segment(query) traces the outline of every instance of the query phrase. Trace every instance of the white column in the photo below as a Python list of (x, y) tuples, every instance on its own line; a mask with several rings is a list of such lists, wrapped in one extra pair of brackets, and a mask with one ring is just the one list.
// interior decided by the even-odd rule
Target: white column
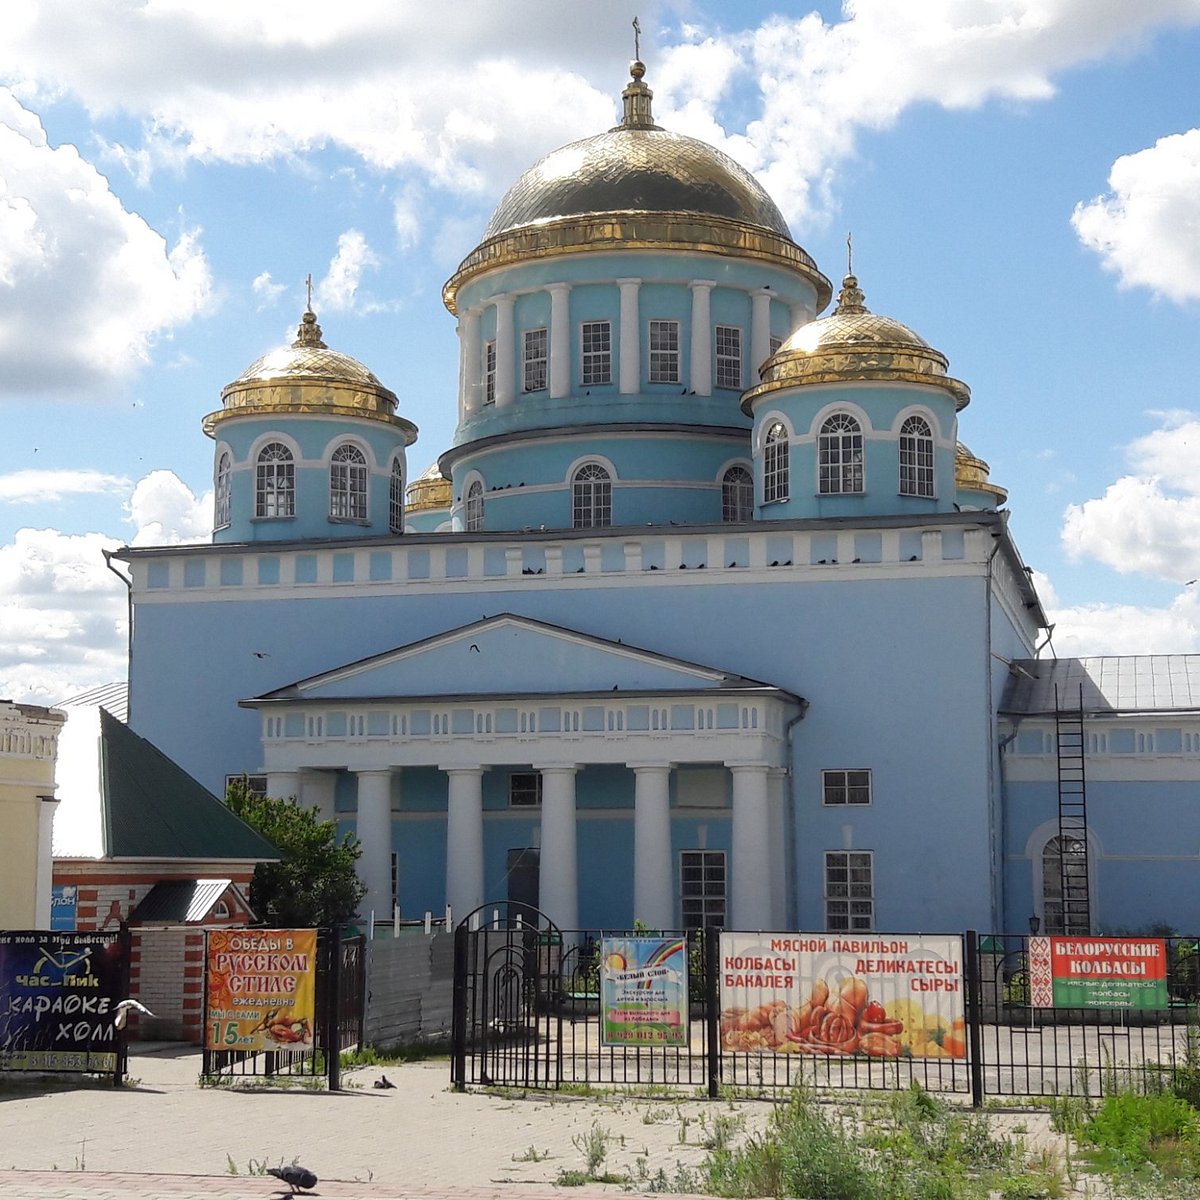
[(787, 771), (779, 768), (771, 768), (767, 775), (768, 834), (770, 849), (770, 898), (771, 926), (774, 930), (791, 928), (788, 919), (788, 902), (789, 879), (788, 848), (790, 843), (786, 826), (787, 809), (786, 798)]
[(542, 802), (540, 843), (539, 906), (562, 930), (578, 929), (578, 883), (575, 784), (576, 766), (542, 768)]
[(710, 310), (711, 289), (715, 286), (715, 281), (691, 281), (692, 301), (690, 374), (690, 388), (698, 395), (712, 395), (712, 330)]
[(367, 916), (373, 910), (379, 919), (390, 919), (392, 914), (391, 867), (392, 838), (391, 819), (391, 772), (387, 770), (357, 772), (357, 812), (356, 835), (363, 847), (357, 868), (360, 879), (366, 885), (367, 891), (359, 906), (360, 915)]
[(267, 795), (273, 798), (284, 799), (294, 798), (299, 801), (301, 795), (300, 776), (299, 771), (273, 771), (267, 773)]
[(732, 911), (730, 928), (750, 931), (770, 928), (771, 923), (769, 830), (767, 796), (767, 767), (760, 765), (735, 765), (731, 767), (733, 788), (730, 897)]
[(481, 313), (477, 308), (464, 313), (462, 320), (463, 328), (463, 376), (462, 380), (463, 408), (468, 415), (478, 411), (482, 396), (481, 380), (483, 369), (481, 353)]
[(459, 345), (458, 366), (458, 420), (461, 425), (467, 413), (466, 398), (467, 363), (466, 344), (466, 328), (465, 317), (460, 316), (456, 326)]
[(806, 305), (797, 303), (791, 306), (791, 321), (792, 329), (788, 332), (793, 332), (803, 325), (808, 323), (813, 317)]
[(457, 922), (484, 903), (483, 815), (482, 800), (482, 768), (444, 768), (449, 778), (446, 874), (446, 901), (450, 906)]
[(42, 796), (37, 799), (38, 807), (38, 843), (36, 871), (34, 929), (50, 929), (53, 876), (52, 831), (54, 814), (60, 801), (54, 796)]
[(551, 310), (549, 343), (549, 393), (551, 398), (562, 398), (569, 395), (571, 386), (571, 332), (569, 308), (570, 284), (559, 283), (548, 286), (551, 298)]
[(759, 371), (770, 354), (770, 311), (771, 293), (769, 289), (763, 288), (752, 293), (752, 311), (750, 361), (750, 376), (747, 386), (754, 386), (759, 380)]
[(306, 808), (317, 808), (320, 820), (326, 821), (334, 820), (336, 815), (335, 795), (337, 776), (333, 771), (313, 770), (305, 770), (300, 773), (301, 804)]
[(672, 867), (669, 800), (670, 765), (637, 765), (632, 768), (635, 774), (634, 859), (634, 918), (652, 929), (673, 929), (677, 924), (674, 917), (674, 872)]
[(617, 282), (620, 290), (619, 393), (632, 394), (639, 392), (641, 363), (640, 354), (640, 326), (639, 303), (640, 278), (618, 278)]
[(503, 295), (496, 298), (496, 365), (495, 392), (497, 409), (511, 405), (515, 397), (515, 356), (513, 315), (515, 298), (511, 295)]

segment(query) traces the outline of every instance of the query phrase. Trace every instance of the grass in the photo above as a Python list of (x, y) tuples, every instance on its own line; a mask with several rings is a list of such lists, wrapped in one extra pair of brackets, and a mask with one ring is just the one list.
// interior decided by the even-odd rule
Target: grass
[(418, 1062), (437, 1061), (450, 1058), (450, 1044), (447, 1039), (400, 1045), (384, 1051), (370, 1046), (341, 1052), (340, 1063), (342, 1069), (375, 1066), (395, 1066)]

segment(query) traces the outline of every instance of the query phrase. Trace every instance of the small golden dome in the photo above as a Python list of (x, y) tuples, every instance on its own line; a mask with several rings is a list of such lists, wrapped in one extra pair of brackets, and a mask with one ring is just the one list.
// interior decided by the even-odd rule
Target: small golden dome
[(452, 483), (442, 476), (438, 463), (434, 462), (423, 473), (410, 483), (406, 491), (406, 509), (410, 512), (417, 512), (435, 509), (449, 509), (452, 496)]
[(974, 455), (962, 442), (956, 444), (955, 465), (955, 484), (958, 489), (986, 493), (995, 497), (998, 503), (1003, 503), (1007, 498), (1007, 490), (989, 481), (989, 465), (983, 460)]
[(969, 404), (970, 390), (966, 384), (947, 375), (948, 359), (907, 326), (891, 318), (872, 313), (865, 306), (863, 293), (854, 274), (847, 274), (844, 279), (837, 307), (831, 315), (809, 322), (797, 329), (762, 368), (760, 384), (751, 389), (743, 399), (742, 410), (750, 416), (753, 402), (762, 395), (782, 388), (853, 381), (896, 381), (930, 384), (943, 388), (953, 396), (957, 411)]

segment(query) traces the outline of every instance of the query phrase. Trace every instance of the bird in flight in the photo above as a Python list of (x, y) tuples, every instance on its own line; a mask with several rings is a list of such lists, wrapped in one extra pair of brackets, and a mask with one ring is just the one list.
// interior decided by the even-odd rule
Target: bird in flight
[(126, 999), (119, 1002), (115, 1007), (114, 1027), (122, 1030), (126, 1024), (130, 1011), (132, 1011), (153, 1017), (157, 1015), (138, 1001), (133, 999)]

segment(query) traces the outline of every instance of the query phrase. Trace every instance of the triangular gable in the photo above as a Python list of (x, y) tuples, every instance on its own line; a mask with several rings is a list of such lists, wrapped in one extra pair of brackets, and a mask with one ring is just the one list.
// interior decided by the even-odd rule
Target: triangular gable
[[(174, 924), (201, 924), (214, 920), (222, 921), (231, 919), (254, 920), (254, 914), (247, 900), (230, 879), (190, 879), (186, 880), (163, 880), (155, 884), (129, 915), (129, 923), (133, 925)], [(223, 911), (215, 911), (223, 900)]]
[(399, 698), (409, 696), (541, 695), (552, 692), (597, 693), (618, 690), (628, 692), (687, 692), (765, 687), (761, 683), (737, 675), (512, 614), (501, 614), (314, 676), (258, 699)]

